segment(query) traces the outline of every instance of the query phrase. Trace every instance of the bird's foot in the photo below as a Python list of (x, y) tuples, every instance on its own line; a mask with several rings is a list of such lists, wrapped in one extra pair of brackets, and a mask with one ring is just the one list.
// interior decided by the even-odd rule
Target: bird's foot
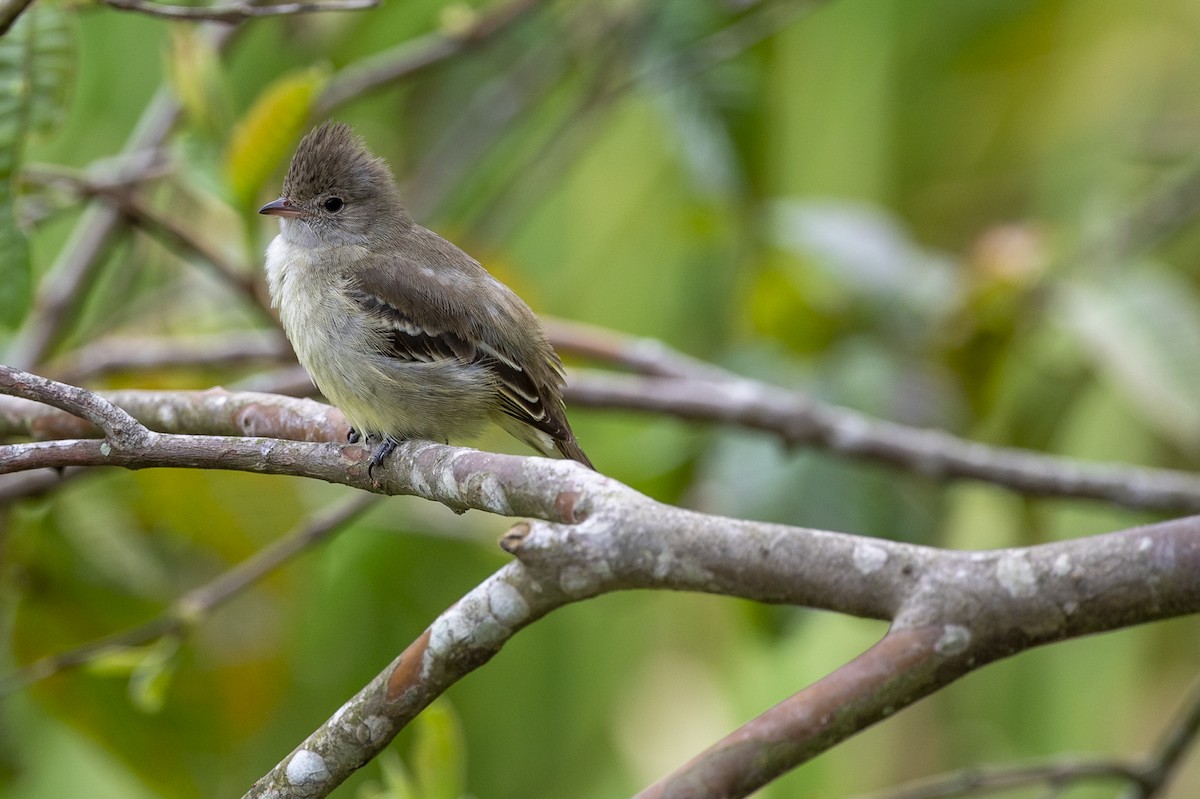
[(362, 438), (362, 436), (355, 428), (350, 427), (346, 436), (346, 441), (351, 444), (359, 442)]
[[(398, 443), (396, 439), (389, 437), (382, 437), (377, 447), (371, 456), (368, 462), (368, 477), (373, 479), (373, 472), (376, 467), (394, 451)], [(370, 439), (368, 439), (368, 446), (370, 443)]]

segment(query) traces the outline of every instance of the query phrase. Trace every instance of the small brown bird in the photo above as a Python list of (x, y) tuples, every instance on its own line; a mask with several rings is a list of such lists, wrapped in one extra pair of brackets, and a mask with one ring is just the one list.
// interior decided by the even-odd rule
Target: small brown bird
[(522, 300), (461, 249), (413, 221), (402, 204), (398, 187), (385, 162), (372, 154), (346, 124), (325, 123), (304, 136), (293, 158), (280, 197), (262, 207), (259, 213), (279, 216), (281, 231), (267, 249), (266, 266), (271, 297), (301, 364), (325, 396), (344, 412), (352, 427), (351, 441), (379, 442), (369, 461), (371, 470), (403, 439), (446, 441), (476, 434), (489, 418), (545, 456), (556, 453), (591, 467), (568, 422), (562, 397), (564, 370), (537, 317)]

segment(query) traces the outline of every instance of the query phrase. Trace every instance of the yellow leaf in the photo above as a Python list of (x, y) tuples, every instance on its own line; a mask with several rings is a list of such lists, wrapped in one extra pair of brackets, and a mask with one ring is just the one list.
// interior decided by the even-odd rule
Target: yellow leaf
[(264, 183), (288, 157), (307, 124), (313, 102), (328, 80), (329, 71), (322, 66), (285, 74), (265, 88), (235, 127), (226, 149), (224, 160), (225, 179), (236, 202), (247, 208), (255, 202)]

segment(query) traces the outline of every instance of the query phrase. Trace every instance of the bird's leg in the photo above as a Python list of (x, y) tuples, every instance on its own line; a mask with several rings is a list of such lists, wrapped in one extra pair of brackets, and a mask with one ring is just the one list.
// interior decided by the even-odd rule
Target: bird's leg
[(395, 438), (373, 434), (364, 435), (351, 426), (346, 438), (348, 443), (353, 444), (363, 441), (364, 447), (369, 450), (374, 446), (375, 448), (368, 461), (368, 476), (373, 479), (373, 470), (394, 450), (398, 443)]
[(382, 438), (378, 446), (368, 461), (368, 477), (373, 479), (373, 470), (377, 466), (394, 451), (399, 441), (393, 438), (389, 436)]

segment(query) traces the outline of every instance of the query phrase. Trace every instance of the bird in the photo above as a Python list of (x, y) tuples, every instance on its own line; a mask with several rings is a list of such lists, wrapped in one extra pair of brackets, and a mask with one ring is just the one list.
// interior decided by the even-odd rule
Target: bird
[(417, 439), (443, 442), (475, 436), (490, 420), (543, 455), (567, 458), (594, 469), (570, 426), (563, 399), (565, 371), (537, 316), (522, 299), (459, 247), (414, 221), (406, 209), (399, 188), (386, 162), (368, 149), (363, 139), (344, 123), (326, 122), (307, 133), (298, 145), (283, 182), (282, 196), (260, 207), (259, 213), (279, 218), (280, 231), (267, 247), (265, 265), (271, 301), (299, 360), (321, 393), (344, 413), (351, 427), (348, 441), (375, 448), (368, 461), (368, 475), (404, 440)]

